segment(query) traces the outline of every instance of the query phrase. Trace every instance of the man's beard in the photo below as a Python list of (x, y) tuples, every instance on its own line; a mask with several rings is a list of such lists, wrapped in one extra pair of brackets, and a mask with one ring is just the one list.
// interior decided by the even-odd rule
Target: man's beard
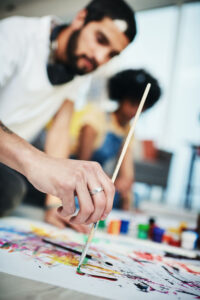
[(88, 73), (89, 72), (86, 67), (79, 68), (78, 65), (78, 60), (82, 58), (84, 58), (88, 60), (92, 65), (92, 69), (91, 71), (95, 70), (98, 66), (97, 62), (92, 58), (90, 58), (84, 54), (80, 55), (75, 55), (76, 51), (80, 34), (81, 32), (81, 28), (80, 30), (74, 31), (71, 35), (69, 39), (66, 51), (68, 64), (74, 73), (79, 75), (83, 75)]

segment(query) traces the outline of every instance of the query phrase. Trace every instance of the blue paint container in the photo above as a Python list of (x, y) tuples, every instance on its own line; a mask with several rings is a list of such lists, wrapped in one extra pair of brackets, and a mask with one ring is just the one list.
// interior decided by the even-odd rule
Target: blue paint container
[(120, 233), (125, 234), (127, 234), (129, 230), (129, 227), (130, 221), (126, 220), (121, 220), (121, 222)]
[(165, 231), (164, 229), (158, 227), (154, 227), (153, 230), (153, 241), (160, 243), (162, 242), (162, 238)]

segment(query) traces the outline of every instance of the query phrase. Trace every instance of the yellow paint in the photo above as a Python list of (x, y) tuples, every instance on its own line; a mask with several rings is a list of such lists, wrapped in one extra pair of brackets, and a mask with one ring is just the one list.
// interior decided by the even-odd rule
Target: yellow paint
[(89, 267), (100, 270), (106, 273), (111, 274), (122, 274), (119, 272), (114, 270), (108, 269), (102, 267), (89, 264), (88, 264), (83, 267)]
[(56, 262), (66, 265), (74, 266), (78, 266), (79, 261), (78, 260), (78, 259), (71, 255), (69, 256), (70, 255), (60, 256), (54, 255), (50, 255), (50, 257), (52, 260), (52, 264)]
[(39, 236), (51, 237), (53, 236), (49, 233), (43, 228), (34, 226), (35, 225), (31, 225), (31, 228), (32, 232)]

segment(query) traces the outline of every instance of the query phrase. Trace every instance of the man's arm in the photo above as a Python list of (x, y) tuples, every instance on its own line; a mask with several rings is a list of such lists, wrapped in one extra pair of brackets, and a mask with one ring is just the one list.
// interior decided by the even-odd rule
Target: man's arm
[[(51, 194), (61, 199), (63, 206), (59, 210), (60, 214), (65, 217), (73, 214), (75, 210), (74, 195), (77, 194), (80, 202), (80, 209), (78, 215), (70, 219), (71, 222), (82, 224), (89, 224), (105, 218), (112, 208), (114, 193), (114, 187), (111, 181), (103, 171), (99, 164), (92, 162), (71, 160), (67, 159), (53, 158), (38, 150), (21, 138), (12, 132), (1, 122), (0, 125), (0, 161), (24, 175), (33, 185), (37, 189), (45, 193)], [(104, 191), (98, 193), (91, 197), (90, 191), (100, 186), (103, 186)]]
[(39, 153), (39, 151), (33, 147), (28, 143), (27, 142), (16, 135), (0, 121), (0, 161), (11, 168), (14, 169), (24, 175), (25, 175), (26, 171), (31, 160), (32, 155), (36, 155), (36, 158)]
[[(74, 106), (73, 102), (66, 100), (62, 105), (53, 120), (50, 128), (48, 129), (45, 144), (45, 153), (53, 157), (58, 158), (67, 158), (69, 155), (69, 128), (72, 115)], [(48, 194), (46, 197), (45, 201), (45, 205), (48, 210), (45, 215), (49, 216), (49, 209), (52, 208), (59, 206), (61, 202), (60, 199), (52, 195)]]
[(67, 158), (69, 155), (69, 130), (71, 119), (73, 113), (74, 105), (70, 100), (66, 100), (62, 105), (53, 120), (53, 121), (52, 125), (48, 131), (47, 134), (45, 145), (45, 152), (49, 155), (53, 157), (62, 158)]

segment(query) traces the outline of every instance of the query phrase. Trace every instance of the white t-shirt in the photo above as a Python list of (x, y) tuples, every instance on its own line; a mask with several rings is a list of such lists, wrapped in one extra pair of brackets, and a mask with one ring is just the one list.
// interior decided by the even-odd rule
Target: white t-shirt
[(64, 100), (68, 99), (72, 101), (76, 101), (78, 97), (78, 92), (83, 84), (87, 83), (88, 76), (76, 76), (73, 80), (68, 83), (57, 86), (53, 86), (49, 81), (46, 68), (49, 54), (50, 32), (51, 22), (56, 17), (46, 16), (48, 17), (37, 18), (15, 17), (7, 18), (0, 22), (0, 114), (0, 120), (9, 128), (17, 134), (30, 142), (45, 125), (58, 109)]

